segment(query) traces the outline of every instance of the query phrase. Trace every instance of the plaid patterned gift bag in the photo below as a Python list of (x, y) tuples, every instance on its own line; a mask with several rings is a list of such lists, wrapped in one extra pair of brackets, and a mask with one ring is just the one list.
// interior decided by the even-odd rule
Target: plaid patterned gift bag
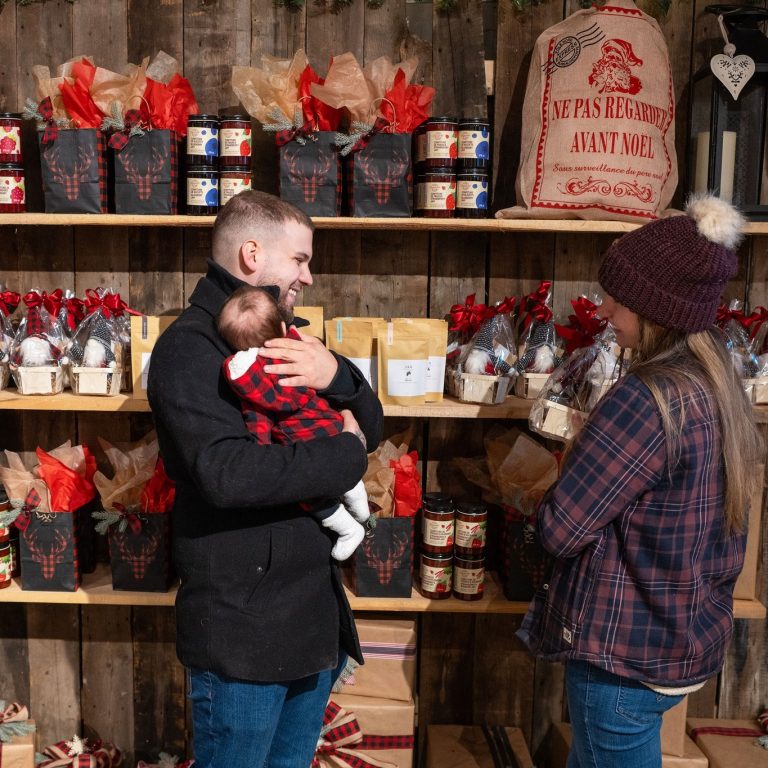
[(353, 568), (355, 592), (356, 596), (385, 597), (410, 597), (412, 588), (413, 560), (414, 517), (393, 517), (391, 518), (378, 518), (372, 536), (366, 538), (355, 553)]
[(114, 201), (116, 213), (145, 214), (177, 214), (178, 208), (179, 151), (177, 134), (170, 130), (155, 129), (146, 131), (143, 135), (130, 136), (123, 142), (118, 141), (122, 146), (115, 146), (115, 139), (123, 134), (116, 134), (109, 140), (114, 154)]
[(170, 530), (168, 514), (141, 514), (133, 516), (136, 522), (128, 525), (122, 532), (118, 526), (111, 526), (108, 533), (113, 589), (118, 590), (165, 592), (170, 587), (173, 577), (170, 559)]
[(55, 138), (46, 142), (46, 133), (39, 134), (42, 177), (45, 200), (46, 213), (107, 213), (108, 202), (106, 142), (104, 134), (98, 129), (67, 129), (57, 131)]
[(551, 557), (541, 545), (533, 521), (525, 520), (519, 511), (505, 506), (502, 539), (502, 559), (500, 563), (500, 574), (504, 595), (508, 600), (519, 601), (527, 601), (533, 598), (535, 592), (545, 581), (550, 569)]

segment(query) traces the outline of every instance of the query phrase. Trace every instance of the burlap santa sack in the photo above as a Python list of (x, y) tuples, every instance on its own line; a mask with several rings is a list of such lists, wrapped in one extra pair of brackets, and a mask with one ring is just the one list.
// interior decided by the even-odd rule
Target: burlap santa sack
[(520, 164), (516, 184), (518, 206), (498, 211), (497, 217), (612, 219), (643, 222), (657, 217), (668, 206), (678, 182), (674, 122), (675, 99), (667, 45), (657, 22), (637, 8), (632, 0), (611, 0), (604, 6), (577, 11), (539, 36), (532, 54), (523, 111)]

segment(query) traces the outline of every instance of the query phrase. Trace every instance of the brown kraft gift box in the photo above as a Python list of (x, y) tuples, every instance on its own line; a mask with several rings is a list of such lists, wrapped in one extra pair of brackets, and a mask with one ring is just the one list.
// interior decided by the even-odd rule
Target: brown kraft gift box
[[(460, 725), (427, 726), (427, 747), (426, 768), (535, 768), (521, 730), (513, 727), (464, 726)], [(500, 729), (505, 733), (511, 751), (497, 751), (494, 733)]]
[(768, 768), (768, 750), (757, 744), (757, 739), (764, 735), (756, 720), (730, 720), (699, 718), (688, 718), (687, 723), (688, 733), (708, 759), (710, 768)]
[[(549, 732), (549, 753), (550, 757), (549, 768), (565, 768), (571, 743), (571, 725), (566, 723), (554, 723)], [(686, 737), (684, 743), (684, 754), (681, 756), (662, 754), (662, 768), (707, 768), (709, 764), (707, 758), (704, 754), (690, 738)]]
[(378, 619), (358, 619), (356, 623), (365, 664), (355, 669), (353, 673), (345, 682), (342, 692), (346, 695), (373, 697), (402, 701), (409, 701), (413, 698), (416, 670), (416, 623), (412, 620)]
[(660, 735), (661, 741), (661, 750), (663, 754), (681, 756), (685, 755), (686, 735), (686, 724), (688, 697), (686, 696), (679, 704), (664, 713), (662, 723)]
[(319, 768), (339, 768), (339, 766), (360, 764), (357, 759), (373, 765), (391, 768), (412, 768), (413, 762), (415, 718), (415, 706), (413, 701), (403, 702), (374, 698), (332, 694), (326, 709), (322, 734), (315, 755)]
[[(13, 737), (7, 742), (0, 742), (0, 766), (3, 768), (35, 768), (35, 738), (36, 734), (34, 731), (27, 734)], [(34, 720), (27, 721), (30, 725), (34, 725)]]

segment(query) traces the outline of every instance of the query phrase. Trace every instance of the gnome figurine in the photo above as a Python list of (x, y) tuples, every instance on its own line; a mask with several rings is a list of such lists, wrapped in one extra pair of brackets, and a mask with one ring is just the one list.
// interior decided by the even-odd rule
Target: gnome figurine
[(544, 322), (536, 320), (532, 327), (523, 353), (514, 366), (517, 373), (533, 372), (538, 373), (550, 373), (555, 367), (558, 362), (554, 353), (556, 342), (556, 333), (552, 320)]
[(88, 340), (83, 348), (80, 344), (76, 335), (71, 344), (68, 353), (68, 360), (72, 365), (96, 368), (115, 367), (116, 361), (113, 349), (113, 342), (111, 329), (100, 311), (90, 322), (90, 331)]
[(499, 326), (502, 318), (499, 314), (485, 321), (471, 342), (471, 348), (463, 364), (463, 372), (474, 374), (507, 375), (512, 367), (498, 354), (496, 343), (498, 334), (501, 329)]
[(60, 351), (47, 337), (46, 330), (50, 328), (50, 317), (44, 309), (34, 306), (30, 306), (17, 339), (21, 338), (13, 360), (14, 364), (31, 367), (37, 367), (55, 364), (60, 356)]

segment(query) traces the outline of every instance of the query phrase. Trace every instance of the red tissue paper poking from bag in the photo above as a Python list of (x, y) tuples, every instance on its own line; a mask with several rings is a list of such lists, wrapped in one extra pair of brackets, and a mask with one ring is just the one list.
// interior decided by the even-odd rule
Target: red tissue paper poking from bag
[(385, 94), (379, 105), (379, 110), (383, 116), (393, 128), (391, 132), (402, 133), (412, 133), (414, 129), (430, 116), (430, 106), (435, 93), (435, 89), (427, 86), (415, 85), (406, 85), (406, 76), (402, 69), (398, 69), (392, 87)]
[(390, 467), (395, 471), (394, 486), (394, 517), (414, 517), (421, 506), (422, 496), (420, 475), (417, 469), (418, 455), (416, 451), (402, 455), (398, 460), (390, 460)]
[(313, 83), (320, 85), (325, 84), (325, 79), (318, 76), (311, 66), (307, 65), (300, 75), (298, 86), (298, 97), (302, 107), (304, 123), (309, 125), (313, 131), (338, 131), (343, 114), (343, 109), (331, 107), (311, 95), (311, 87)]
[[(40, 464), (37, 472), (49, 488), (51, 510), (58, 512), (74, 512), (95, 498), (96, 492), (93, 477), (97, 467), (95, 458), (86, 445), (68, 450), (75, 468), (71, 467), (38, 447), (36, 453)], [(81, 448), (84, 460), (82, 463), (78, 462), (76, 456)]]
[(92, 99), (90, 90), (97, 68), (85, 58), (80, 61), (72, 65), (71, 76), (75, 81), (71, 84), (65, 80), (59, 86), (63, 103), (68, 115), (78, 128), (87, 128), (98, 129), (101, 125), (105, 116)]
[(159, 514), (169, 513), (173, 505), (175, 497), (175, 484), (166, 473), (162, 458), (158, 458), (154, 473), (145, 486), (141, 494), (141, 511)]
[(166, 129), (175, 131), (180, 137), (185, 137), (187, 133), (188, 116), (200, 112), (190, 84), (187, 79), (177, 73), (172, 76), (167, 85), (148, 77), (144, 97), (149, 106), (149, 115), (151, 126), (157, 129)]

